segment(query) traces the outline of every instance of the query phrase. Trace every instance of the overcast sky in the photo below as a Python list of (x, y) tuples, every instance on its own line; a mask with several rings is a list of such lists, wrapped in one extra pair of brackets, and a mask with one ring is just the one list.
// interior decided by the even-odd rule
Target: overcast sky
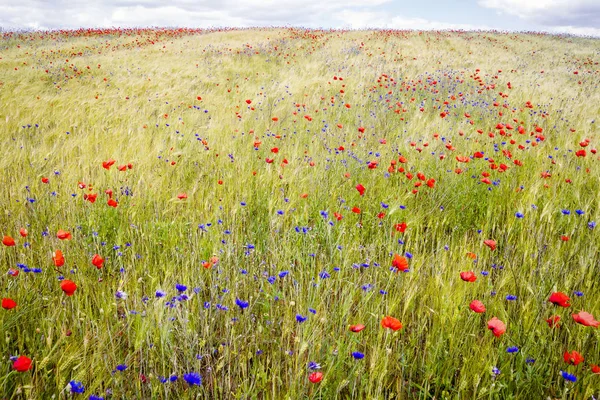
[(168, 1), (146, 0), (0, 0), (0, 27), (10, 30), (19, 29), (47, 29), (93, 27), (209, 27), (290, 26), (334, 28), (452, 29), (485, 29), (560, 32), (600, 36), (600, 0), (174, 0)]

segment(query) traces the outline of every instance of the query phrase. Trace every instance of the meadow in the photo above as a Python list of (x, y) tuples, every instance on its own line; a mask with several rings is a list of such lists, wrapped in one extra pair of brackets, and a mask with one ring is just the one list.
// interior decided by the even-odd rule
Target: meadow
[(2, 275), (0, 392), (5, 399), (79, 398), (92, 399), (341, 399), (352, 398), (387, 399), (589, 399), (600, 396), (600, 253), (600, 156), (596, 151), (600, 137), (600, 39), (531, 33), (379, 31), (332, 31), (272, 28), (268, 29), (122, 29), (0, 33), (0, 223)]

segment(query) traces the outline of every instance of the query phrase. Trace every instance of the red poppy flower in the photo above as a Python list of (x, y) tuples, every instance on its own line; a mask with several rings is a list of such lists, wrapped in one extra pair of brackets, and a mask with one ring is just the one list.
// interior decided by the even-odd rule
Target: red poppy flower
[(20, 356), (14, 361), (13, 365), (13, 369), (19, 372), (25, 372), (31, 369), (32, 361), (31, 359), (26, 356)]
[(363, 196), (365, 192), (365, 188), (362, 184), (359, 184), (356, 186), (356, 190), (359, 192), (360, 196)]
[(71, 240), (72, 238), (72, 237), (71, 233), (63, 230), (58, 230), (57, 235), (56, 235), (58, 239), (63, 240)]
[(64, 265), (65, 261), (65, 259), (61, 250), (57, 250), (53, 253), (53, 257), (52, 258), (56, 267), (60, 267)]
[(496, 248), (496, 241), (495, 241), (491, 239), (486, 239), (488, 240), (484, 240), (484, 244), (490, 248), (493, 252)]
[(185, 193), (179, 193), (177, 196), (177, 198), (181, 200), (186, 199), (187, 199), (187, 194)]
[(584, 357), (579, 353), (576, 351), (570, 351), (572, 352), (565, 351), (564, 355), (564, 359), (566, 363), (568, 363), (572, 365), (577, 365), (584, 361)]
[(486, 310), (485, 306), (481, 301), (477, 300), (473, 300), (469, 305), (470, 309), (476, 313), (484, 313)]
[(353, 207), (351, 211), (354, 213), (359, 214), (360, 214), (361, 210), (361, 209), (357, 207)]
[(49, 183), (49, 179), (46, 177), (42, 177), (41, 180), (41, 182), (45, 184)]
[(27, 237), (28, 235), (28, 233), (27, 229), (23, 228), (20, 228), (19, 233), (21, 236), (22, 237)]
[(72, 296), (76, 290), (77, 289), (77, 285), (73, 282), (65, 279), (61, 283), (61, 288), (66, 295), (68, 296)]
[(592, 363), (591, 367), (592, 373), (596, 374), (600, 374), (600, 366), (597, 365), (593, 365)]
[(10, 236), (5, 235), (3, 238), (2, 243), (6, 246), (15, 246), (15, 242), (13, 238)]
[(107, 203), (108, 205), (114, 208), (116, 208), (118, 205), (117, 201), (111, 198), (107, 201)]
[(401, 233), (404, 233), (407, 227), (407, 224), (404, 222), (400, 223), (395, 225), (395, 230)]
[(403, 326), (401, 322), (397, 319), (390, 316), (387, 316), (382, 319), (381, 324), (382, 327), (392, 329), (393, 331), (397, 331), (401, 329), (402, 329)]
[(392, 261), (392, 266), (396, 268), (398, 270), (403, 272), (407, 270), (408, 268), (408, 260), (404, 257), (397, 254), (395, 254)]
[(570, 305), (569, 301), (570, 299), (567, 295), (561, 292), (555, 292), (553, 293), (552, 293), (548, 300), (549, 301), (555, 305), (557, 305), (561, 307), (569, 307)]
[(559, 320), (560, 322), (561, 317), (557, 315), (555, 315), (545, 320), (550, 328), (555, 328), (560, 327)]
[(93, 193), (95, 194), (84, 194), (84, 200), (86, 200), (93, 204), (96, 200), (97, 198), (97, 193)]
[(323, 373), (319, 371), (315, 372), (314, 372), (309, 375), (309, 381), (312, 383), (316, 383), (320, 382), (323, 378)]
[(572, 314), (572, 316), (575, 321), (576, 322), (585, 326), (598, 327), (600, 324), (600, 322), (595, 320), (592, 314), (588, 313), (584, 311), (582, 311), (577, 314)]
[(497, 337), (499, 337), (506, 332), (506, 325), (500, 320), (496, 317), (494, 317), (489, 321), (488, 322), (488, 329), (492, 330), (492, 333)]
[(97, 269), (101, 269), (103, 265), (104, 260), (100, 255), (96, 254), (95, 254), (92, 259), (92, 263)]
[(115, 164), (116, 161), (114, 159), (110, 159), (101, 163), (104, 169), (109, 170), (111, 166)]
[(462, 272), (460, 273), (460, 277), (463, 281), (470, 282), (475, 282), (477, 278), (475, 274), (471, 271), (465, 271), (467, 272)]
[(9, 310), (16, 307), (17, 305), (17, 303), (13, 300), (9, 298), (3, 298), (1, 304), (2, 308)]
[(365, 326), (361, 324), (356, 324), (358, 325), (351, 325), (349, 328), (350, 331), (356, 333), (357, 333), (365, 329)]

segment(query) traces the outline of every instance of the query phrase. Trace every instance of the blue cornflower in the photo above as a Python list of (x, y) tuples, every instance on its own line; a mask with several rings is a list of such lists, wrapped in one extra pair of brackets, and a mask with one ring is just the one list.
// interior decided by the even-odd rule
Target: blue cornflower
[(308, 364), (308, 369), (311, 370), (317, 370), (321, 368), (320, 364), (317, 363), (313, 361), (310, 361)]
[(177, 285), (176, 283), (176, 288), (179, 292), (183, 292), (187, 290), (187, 286), (183, 285), (178, 283)]
[(570, 210), (566, 209), (562, 209), (561, 211), (563, 215), (570, 215), (571, 211), (570, 213)]
[(161, 290), (157, 290), (155, 293), (155, 297), (158, 298), (164, 297), (166, 294), (165, 292)]
[(85, 392), (85, 388), (82, 383), (83, 382), (72, 380), (69, 382), (70, 388), (72, 393), (78, 393), (80, 394)]
[(578, 215), (584, 215), (585, 213), (583, 210), (579, 209), (577, 209), (576, 212)]
[(356, 359), (363, 359), (365, 355), (363, 353), (359, 352), (352, 352), (352, 356)]
[(242, 299), (236, 298), (236, 302), (235, 300), (236, 305), (238, 305), (242, 310), (248, 307), (249, 306), (249, 302), (241, 300)]
[(517, 299), (517, 296), (513, 295), (507, 295), (506, 298), (506, 300), (511, 301), (513, 301)]
[(297, 314), (296, 317), (297, 322), (302, 323), (307, 320), (307, 317), (305, 317), (299, 314)]
[(596, 222), (592, 221), (588, 223), (588, 228), (590, 229), (594, 229), (596, 226)]
[(502, 372), (498, 369), (498, 368), (494, 366), (493, 368), (492, 366), (492, 373), (497, 376), (498, 375)]
[(506, 351), (508, 352), (506, 353), (517, 353), (519, 350), (519, 348), (515, 346), (511, 347), (508, 347)]
[(92, 395), (89, 396), (89, 400), (104, 400), (104, 397), (98, 396), (92, 394)]
[(524, 218), (524, 214), (520, 212), (519, 212), (515, 213), (515, 215), (516, 217), (521, 219)]
[(195, 372), (189, 372), (191, 373), (184, 374), (183, 377), (186, 382), (191, 386), (198, 385), (202, 385), (202, 379), (201, 375)]
[(532, 364), (535, 363), (535, 359), (531, 358), (532, 357), (528, 357), (526, 360), (527, 365), (528, 364)]
[(579, 291), (574, 291), (574, 294), (579, 297), (582, 297), (584, 295), (583, 292)]
[(279, 272), (278, 276), (280, 277), (278, 278), (283, 278), (289, 274), (289, 271), (283, 271)]
[(322, 271), (319, 275), (319, 276), (321, 279), (325, 279), (330, 278), (330, 274), (325, 271)]
[(127, 365), (123, 364), (119, 364), (118, 366), (117, 364), (116, 370), (117, 370), (121, 372), (125, 371), (127, 369)]
[(174, 374), (170, 376), (169, 379), (170, 382), (174, 382), (178, 380), (178, 376)]
[(577, 381), (577, 377), (564, 371), (560, 371), (561, 374), (564, 379), (568, 381), (575, 382)]

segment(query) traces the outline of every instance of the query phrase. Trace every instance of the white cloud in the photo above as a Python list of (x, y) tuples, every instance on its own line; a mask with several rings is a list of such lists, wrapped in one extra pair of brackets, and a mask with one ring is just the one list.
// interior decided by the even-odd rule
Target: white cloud
[(550, 32), (555, 33), (564, 33), (582, 36), (600, 37), (600, 28), (583, 27), (563, 26), (559, 26), (551, 28)]
[(333, 15), (346, 8), (363, 7), (375, 7), (385, 5), (393, 0), (216, 0), (174, 0), (167, 2), (160, 0), (81, 0), (77, 1), (61, 0), (10, 0), (9, 5), (0, 0), (0, 27), (9, 28), (43, 27), (56, 28), (100, 27), (118, 26), (122, 27), (145, 26), (179, 26), (194, 27), (227, 26), (239, 27), (252, 26), (278, 26), (289, 25), (315, 27), (328, 24), (325, 16)]
[(479, 5), (488, 8), (494, 9), (505, 15), (514, 15), (524, 20), (534, 22), (549, 27), (576, 27), (589, 29), (593, 32), (594, 28), (588, 27), (600, 27), (600, 0), (479, 0)]
[(347, 10), (347, 9), (338, 13), (334, 18), (342, 24), (338, 27), (356, 29), (373, 28), (396, 29), (431, 30), (476, 30), (474, 29), (488, 30), (492, 28), (483, 25), (463, 24), (455, 24), (429, 20), (421, 18), (407, 18), (400, 16), (395, 16), (382, 12)]

